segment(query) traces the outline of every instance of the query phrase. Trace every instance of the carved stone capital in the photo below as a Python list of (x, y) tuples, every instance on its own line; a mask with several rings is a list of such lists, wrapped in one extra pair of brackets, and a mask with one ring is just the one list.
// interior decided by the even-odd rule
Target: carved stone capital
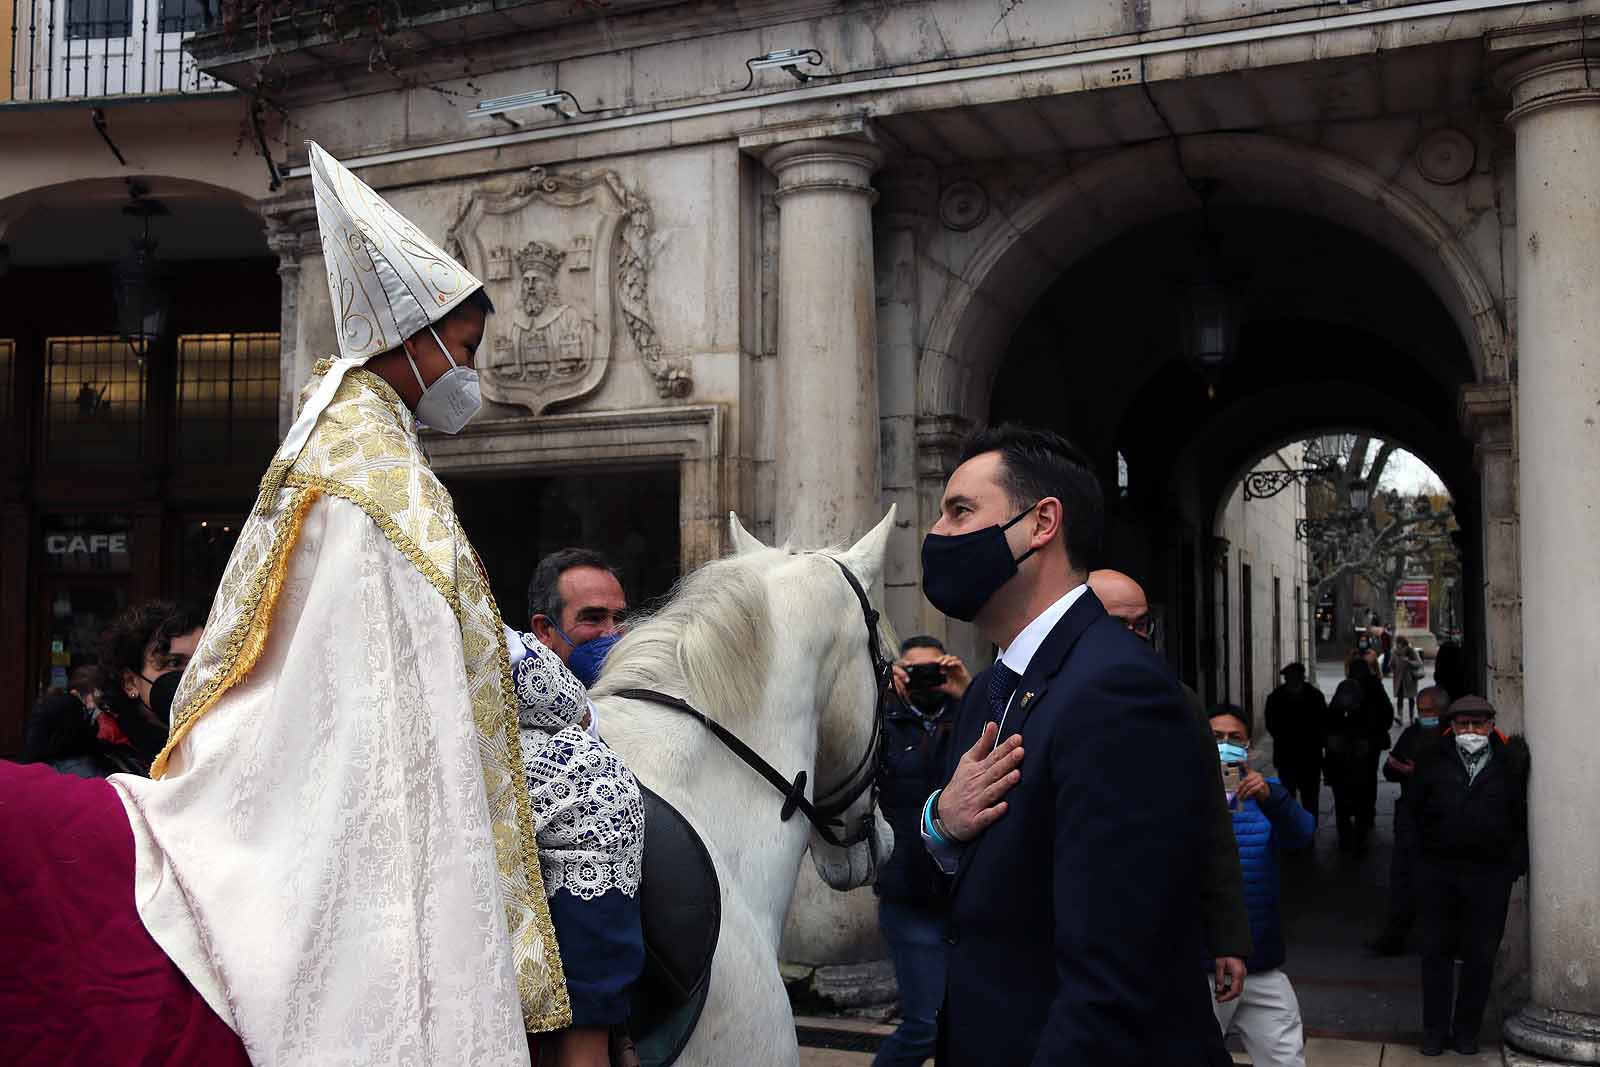
[(1538, 45), (1515, 56), (1495, 71), (1494, 82), (1509, 95), (1511, 107), (1505, 121), (1513, 126), (1529, 115), (1549, 108), (1579, 105), (1593, 107), (1600, 106), (1600, 28), (1586, 21), (1576, 21), (1547, 29), (1536, 35), (1520, 37), (1512, 34), (1496, 38), (1491, 49)]
[(1514, 400), (1513, 387), (1508, 383), (1469, 383), (1461, 388), (1459, 400), (1459, 417), (1465, 434), (1473, 440), (1478, 450), (1510, 451), (1513, 446), (1513, 426)]
[(266, 238), (269, 249), (279, 257), (278, 273), (286, 280), (299, 272), (301, 259), (306, 251), (315, 249), (317, 241), (317, 221), (314, 209), (297, 209), (289, 211), (268, 214), (265, 219)]
[(778, 180), (777, 198), (779, 202), (795, 193), (813, 191), (832, 191), (866, 196), (871, 202), (877, 198), (870, 179), (884, 161), (884, 151), (868, 141), (842, 138), (792, 140), (775, 145), (763, 154), (762, 161)]
[(971, 430), (969, 420), (956, 416), (921, 416), (916, 419), (917, 471), (919, 480), (935, 480), (942, 483), (956, 468), (962, 443)]

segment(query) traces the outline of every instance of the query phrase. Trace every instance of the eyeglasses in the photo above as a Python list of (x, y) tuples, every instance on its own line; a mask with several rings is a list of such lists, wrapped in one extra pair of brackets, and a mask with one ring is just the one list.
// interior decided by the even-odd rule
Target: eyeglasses
[(1156, 619), (1151, 615), (1147, 613), (1126, 624), (1127, 628), (1138, 637), (1148, 643), (1154, 643), (1157, 630)]

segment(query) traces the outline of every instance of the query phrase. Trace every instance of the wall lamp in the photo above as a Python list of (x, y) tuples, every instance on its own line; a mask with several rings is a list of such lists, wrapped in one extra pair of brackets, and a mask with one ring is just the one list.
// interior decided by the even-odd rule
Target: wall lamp
[(749, 77), (744, 90), (752, 87), (757, 70), (780, 69), (787, 71), (799, 82), (803, 83), (811, 79), (812, 75), (801, 69), (801, 65), (820, 66), (823, 62), (823, 57), (819, 50), (812, 48), (775, 50), (761, 56), (746, 60)]
[(530, 92), (503, 97), (480, 100), (468, 113), (468, 119), (487, 118), (498, 118), (519, 129), (521, 124), (507, 117), (505, 112), (537, 107), (543, 108), (565, 120), (570, 119), (582, 111), (572, 94), (563, 90), (538, 89)]

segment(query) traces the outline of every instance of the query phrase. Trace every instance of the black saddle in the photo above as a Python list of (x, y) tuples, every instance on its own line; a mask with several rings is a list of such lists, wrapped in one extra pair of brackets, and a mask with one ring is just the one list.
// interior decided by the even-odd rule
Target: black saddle
[(641, 784), (645, 818), (643, 866), (640, 893), (645, 956), (644, 972), (634, 988), (632, 1013), (627, 1025), (643, 1067), (665, 1067), (675, 1062), (695, 1028), (708, 995), (711, 967), (720, 931), (720, 886), (709, 852), (693, 827), (675, 808)]

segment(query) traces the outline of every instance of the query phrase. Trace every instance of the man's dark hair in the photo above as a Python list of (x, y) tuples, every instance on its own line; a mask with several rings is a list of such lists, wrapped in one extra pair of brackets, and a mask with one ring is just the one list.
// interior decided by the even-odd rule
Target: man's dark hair
[(603, 555), (588, 549), (572, 547), (552, 552), (539, 561), (530, 580), (528, 588), (528, 616), (545, 615), (558, 623), (565, 608), (559, 590), (559, 580), (566, 571), (576, 567), (592, 567), (606, 571), (621, 580), (620, 572)]
[(470, 306), (480, 309), (486, 317), (495, 313), (495, 308), (485, 288), (480, 286), (467, 296), (451, 313), (459, 309)]
[(1208, 721), (1217, 717), (1225, 715), (1236, 718), (1244, 725), (1246, 738), (1253, 738), (1253, 725), (1249, 716), (1242, 707), (1236, 704), (1224, 702), (1212, 705), (1207, 712)]
[(942, 654), (946, 651), (945, 647), (939, 639), (931, 635), (912, 635), (901, 642), (900, 649), (901, 656), (914, 648), (931, 648)]
[(205, 615), (192, 606), (157, 600), (130, 607), (120, 614), (102, 634), (99, 649), (99, 663), (108, 695), (121, 696), (120, 678), (123, 670), (141, 673), (145, 670), (146, 649), (152, 649), (158, 655), (167, 654), (172, 640), (205, 625)]
[(1017, 512), (1048, 496), (1061, 501), (1063, 512), (1063, 541), (1073, 569), (1086, 572), (1098, 562), (1105, 522), (1103, 492), (1089, 460), (1079, 448), (1054, 431), (1008, 423), (978, 431), (965, 442), (959, 460), (960, 464), (990, 451), (1000, 453), (1002, 469), (1000, 483)]

